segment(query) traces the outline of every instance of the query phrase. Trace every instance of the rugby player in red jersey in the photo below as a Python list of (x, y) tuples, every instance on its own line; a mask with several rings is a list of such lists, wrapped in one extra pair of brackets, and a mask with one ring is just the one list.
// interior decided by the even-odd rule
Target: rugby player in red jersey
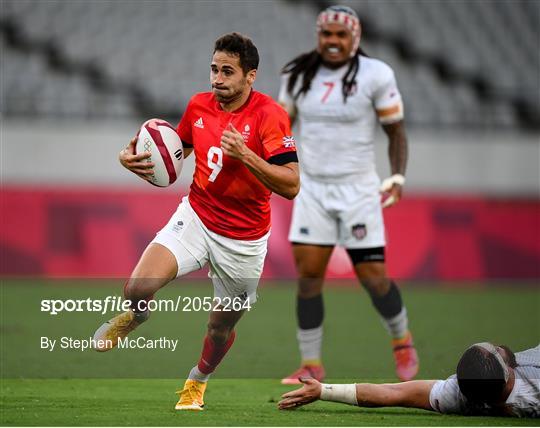
[[(255, 303), (258, 281), (262, 272), (270, 228), (270, 194), (274, 192), (288, 199), (295, 198), (300, 186), (295, 145), (290, 130), (289, 119), (285, 110), (269, 97), (252, 89), (256, 77), (259, 58), (257, 49), (249, 39), (237, 33), (223, 35), (215, 43), (210, 74), (212, 92), (195, 94), (191, 99), (177, 129), (185, 149), (185, 156), (195, 152), (195, 171), (189, 195), (183, 198), (176, 212), (145, 250), (124, 288), (125, 298), (130, 300), (132, 309), (106, 322), (95, 332), (94, 339), (106, 345), (95, 348), (100, 352), (111, 349), (149, 317), (145, 304), (161, 288), (172, 280), (208, 265), (214, 288), (214, 298), (219, 301), (232, 300), (232, 311), (212, 310), (200, 360), (190, 371), (175, 408), (179, 410), (202, 410), (204, 393), (209, 377), (233, 344), (235, 337), (234, 327), (247, 306)], [(135, 154), (136, 137), (119, 155), (123, 166), (143, 178), (152, 174), (152, 164), (146, 162), (148, 154)]]

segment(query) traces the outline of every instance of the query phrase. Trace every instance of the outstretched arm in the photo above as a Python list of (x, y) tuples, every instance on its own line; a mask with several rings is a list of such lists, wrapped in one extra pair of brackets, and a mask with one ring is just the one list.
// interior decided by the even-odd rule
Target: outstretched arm
[(391, 384), (372, 384), (366, 383), (356, 384), (356, 393), (358, 405), (362, 407), (383, 407), (387, 406), (419, 408), (429, 410), (433, 410), (429, 401), (429, 396), (435, 381), (429, 380), (418, 380)]
[(408, 407), (432, 410), (429, 400), (431, 390), (436, 381), (428, 380), (411, 381), (393, 384), (374, 384), (364, 383), (353, 385), (329, 385), (323, 384), (313, 379), (300, 379), (304, 385), (300, 389), (286, 393), (278, 404), (279, 410), (292, 409), (319, 400), (342, 402), (352, 404), (356, 401), (356, 405), (363, 407)]

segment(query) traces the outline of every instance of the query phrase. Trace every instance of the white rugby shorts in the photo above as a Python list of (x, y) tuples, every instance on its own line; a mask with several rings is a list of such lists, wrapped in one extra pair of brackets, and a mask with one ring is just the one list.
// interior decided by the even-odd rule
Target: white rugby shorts
[(340, 245), (348, 249), (359, 249), (381, 247), (385, 246), (385, 233), (379, 189), (380, 180), (376, 172), (372, 172), (353, 183), (330, 184), (321, 182), (302, 176), (301, 181), (301, 190), (295, 199), (289, 235), (289, 241), (303, 244), (326, 245)]
[(256, 292), (259, 280), (262, 273), (270, 232), (263, 237), (256, 240), (248, 241), (238, 240), (222, 236), (207, 229), (189, 203), (188, 198), (184, 197), (177, 210), (163, 229), (158, 232), (152, 243), (157, 243), (164, 246), (172, 252), (176, 259), (178, 267), (177, 278), (199, 269), (209, 263), (209, 277), (212, 281), (214, 288), (214, 296), (222, 300), (226, 297), (244, 300), (249, 299), (250, 304), (254, 304), (257, 298)]

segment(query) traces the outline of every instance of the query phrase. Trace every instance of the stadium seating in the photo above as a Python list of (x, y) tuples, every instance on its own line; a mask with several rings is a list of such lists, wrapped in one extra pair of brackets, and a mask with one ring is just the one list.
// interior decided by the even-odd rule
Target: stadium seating
[[(234, 30), (250, 35), (260, 50), (261, 58), (257, 89), (275, 96), (279, 85), (279, 70), (291, 57), (314, 47), (314, 22), (320, 5), (305, 2), (269, 1), (161, 1), (3, 0), (1, 14), (3, 76), (1, 102), (3, 116), (72, 116), (100, 118), (144, 116), (149, 112), (159, 115), (180, 114), (192, 93), (208, 89), (208, 62), (213, 41), (220, 35)], [(389, 63), (394, 68), (405, 99), (409, 124), (423, 126), (518, 126), (520, 117), (516, 102), (538, 111), (538, 53), (538, 30), (534, 16), (540, 6), (535, 1), (477, 1), (469, 2), (413, 0), (347, 0), (342, 2), (356, 8), (365, 24), (366, 34), (363, 45), (368, 53)], [(6, 26), (17, 31), (9, 37)]]
[(360, 12), (378, 32), (406, 39), (419, 56), (435, 58), (442, 56), (451, 71), (459, 75), (472, 76), (479, 73), (487, 79), (492, 91), (511, 94), (522, 93), (532, 99), (538, 96), (539, 39), (538, 24), (540, 9), (538, 2), (528, 0), (508, 1), (439, 1), (417, 0), (389, 1), (362, 0), (350, 1), (344, 1)]

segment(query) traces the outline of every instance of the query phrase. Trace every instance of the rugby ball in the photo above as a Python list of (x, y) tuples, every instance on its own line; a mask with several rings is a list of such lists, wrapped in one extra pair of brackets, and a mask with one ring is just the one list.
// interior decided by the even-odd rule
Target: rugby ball
[(146, 160), (149, 162), (153, 162), (155, 166), (153, 167), (154, 173), (150, 178), (150, 183), (160, 187), (166, 187), (174, 183), (180, 174), (182, 169), (184, 156), (182, 143), (174, 127), (166, 121), (159, 119), (150, 119), (142, 125), (136, 137), (138, 137), (135, 150), (136, 153), (145, 152), (150, 152), (152, 156)]

